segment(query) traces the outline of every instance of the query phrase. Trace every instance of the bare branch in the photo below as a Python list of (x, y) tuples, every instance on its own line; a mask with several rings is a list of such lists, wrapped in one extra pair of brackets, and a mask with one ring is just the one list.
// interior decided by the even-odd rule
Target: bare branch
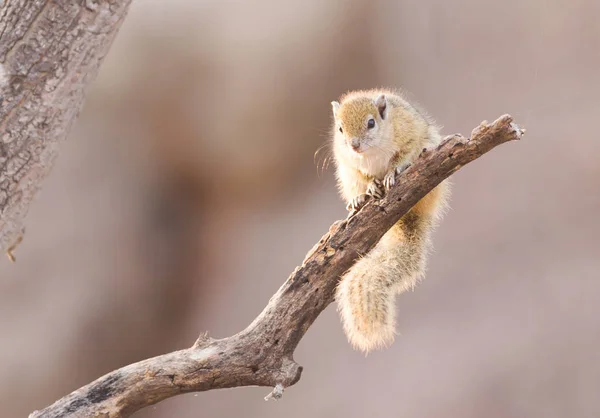
[(101, 416), (113, 418), (129, 416), (138, 410), (178, 394), (242, 386), (270, 386), (276, 388), (267, 398), (280, 399), (284, 389), (296, 383), (301, 376), (302, 368), (293, 359), (294, 350), (305, 333), (318, 316), (332, 301), (337, 280), (355, 261), (358, 255), (367, 253), (394, 223), (398, 221), (417, 202), (442, 181), (460, 168), (498, 145), (508, 141), (520, 139), (524, 131), (514, 124), (510, 116), (505, 115), (491, 124), (484, 123), (474, 130), (469, 141), (459, 135), (448, 136), (436, 149), (424, 151), (414, 164), (403, 173), (385, 198), (377, 202), (370, 202), (357, 213), (348, 219), (336, 222), (307, 255), (301, 266), (296, 268), (259, 316), (243, 331), (231, 337), (217, 340), (202, 335), (191, 348), (145, 360), (114, 371), (63, 398), (41, 411), (32, 413), (30, 417), (56, 418)]
[(0, 251), (6, 251), (13, 261), (12, 251), (22, 239), (24, 230), (22, 226), (30, 204), (45, 177), (51, 169), (60, 144), (67, 136), (83, 105), (85, 89), (95, 77), (98, 69), (112, 42), (126, 14), (131, 0), (87, 0), (83, 1), (61, 0), (7, 0), (0, 4)]

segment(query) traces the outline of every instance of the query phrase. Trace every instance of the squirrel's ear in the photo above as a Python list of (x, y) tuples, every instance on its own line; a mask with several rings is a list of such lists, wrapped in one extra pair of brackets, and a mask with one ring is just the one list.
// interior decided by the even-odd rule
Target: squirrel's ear
[(335, 101), (332, 101), (331, 103), (334, 117), (336, 117), (336, 114), (340, 107), (340, 106), (339, 102)]
[(382, 119), (385, 119), (387, 115), (387, 100), (385, 94), (381, 94), (375, 98), (374, 103), (377, 108), (380, 115)]

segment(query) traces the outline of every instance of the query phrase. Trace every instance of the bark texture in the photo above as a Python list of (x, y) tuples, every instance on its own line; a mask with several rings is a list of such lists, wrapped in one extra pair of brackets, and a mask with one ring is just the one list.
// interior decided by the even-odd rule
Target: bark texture
[(60, 144), (67, 136), (83, 105), (85, 89), (94, 78), (127, 12), (131, 0), (7, 0), (0, 3), (0, 250), (10, 252), (22, 239), (24, 231), (23, 222), (31, 202), (38, 190), (42, 181), (52, 167)]
[(514, 124), (510, 116), (504, 115), (491, 124), (483, 123), (473, 131), (469, 140), (459, 135), (448, 136), (436, 149), (424, 150), (418, 160), (399, 176), (395, 185), (382, 200), (368, 203), (357, 213), (344, 220), (335, 222), (271, 299), (261, 314), (243, 331), (231, 337), (215, 340), (203, 334), (191, 348), (148, 359), (116, 370), (77, 390), (44, 409), (31, 414), (29, 418), (86, 417), (126, 417), (145, 407), (182, 393), (243, 386), (270, 386), (275, 388), (268, 397), (280, 398), (284, 388), (294, 385), (301, 377), (302, 367), (292, 359), (295, 349), (302, 337), (321, 312), (332, 302), (338, 278), (353, 264), (359, 255), (368, 252), (388, 230), (417, 202), (442, 181), (466, 164), (500, 144), (521, 138), (524, 131)]

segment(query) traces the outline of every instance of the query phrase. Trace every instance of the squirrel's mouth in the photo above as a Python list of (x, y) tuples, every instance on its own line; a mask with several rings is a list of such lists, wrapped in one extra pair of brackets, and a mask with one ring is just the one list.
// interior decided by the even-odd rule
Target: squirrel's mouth
[(354, 154), (361, 156), (364, 156), (362, 155), (372, 147), (368, 144), (364, 143), (360, 143), (357, 147), (350, 145), (349, 147)]
[(366, 150), (370, 147), (366, 144), (365, 144), (362, 142), (352, 143), (352, 142), (348, 144), (348, 145), (352, 152), (357, 154), (361, 154)]
[(368, 150), (368, 144), (365, 144), (364, 139), (357, 136), (354, 136), (350, 138), (346, 138), (346, 143), (348, 147), (353, 153), (360, 154), (366, 150), (367, 148)]

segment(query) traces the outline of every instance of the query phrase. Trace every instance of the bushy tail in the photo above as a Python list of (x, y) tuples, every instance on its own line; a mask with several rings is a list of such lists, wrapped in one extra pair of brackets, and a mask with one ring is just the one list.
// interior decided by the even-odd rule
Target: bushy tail
[(432, 213), (422, 213), (413, 209), (386, 233), (375, 247), (355, 264), (342, 278), (336, 292), (336, 299), (344, 330), (352, 346), (366, 353), (372, 350), (387, 347), (393, 342), (395, 335), (395, 298), (397, 294), (414, 287), (416, 283), (424, 274), (427, 254), (430, 247), (430, 232), (434, 225), (435, 219)]

